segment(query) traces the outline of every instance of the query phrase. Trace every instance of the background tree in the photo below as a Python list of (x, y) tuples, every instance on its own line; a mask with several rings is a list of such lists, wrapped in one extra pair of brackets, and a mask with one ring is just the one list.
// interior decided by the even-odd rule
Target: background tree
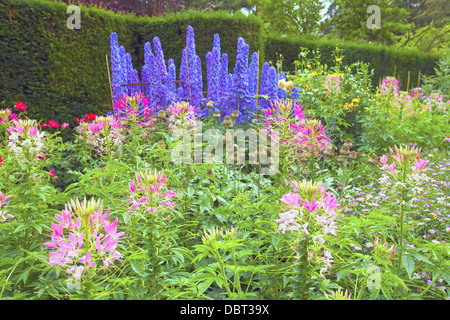
[(301, 1), (289, 0), (248, 0), (251, 4), (255, 6), (255, 12), (265, 22), (267, 27), (271, 32), (278, 33), (285, 35), (305, 35), (311, 37), (317, 37), (320, 33), (320, 21), (322, 17), (320, 11), (324, 8), (320, 0), (305, 0)]
[[(407, 21), (409, 13), (405, 8), (401, 8), (393, 4), (391, 0), (374, 0), (370, 1), (364, 0), (335, 0), (328, 13), (331, 15), (327, 23), (327, 28), (330, 36), (345, 40), (362, 40), (390, 45), (396, 42), (397, 38), (414, 28), (414, 24)], [(367, 8), (371, 5), (376, 5), (380, 8), (381, 16), (381, 29), (369, 29), (367, 26), (367, 20), (372, 14), (367, 12)]]

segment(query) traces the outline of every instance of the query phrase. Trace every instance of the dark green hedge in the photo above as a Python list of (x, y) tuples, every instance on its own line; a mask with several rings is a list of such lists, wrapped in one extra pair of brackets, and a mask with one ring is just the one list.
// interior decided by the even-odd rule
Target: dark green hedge
[(370, 64), (370, 68), (374, 70), (373, 85), (377, 86), (382, 78), (395, 75), (400, 81), (403, 89), (406, 89), (408, 78), (408, 71), (410, 71), (410, 88), (417, 87), (419, 70), (423, 74), (434, 74), (434, 69), (437, 65), (439, 59), (439, 55), (425, 53), (413, 48), (401, 49), (396, 49), (385, 47), (387, 46), (343, 42), (324, 40), (310, 40), (302, 38), (282, 37), (274, 35), (267, 35), (265, 38), (265, 60), (277, 61), (277, 54), (283, 54), (283, 70), (288, 71), (294, 71), (294, 61), (299, 59), (300, 48), (319, 49), (321, 54), (322, 62), (330, 66), (336, 65), (332, 55), (336, 47), (342, 48), (344, 56), (343, 64), (351, 64), (359, 60)]
[(143, 18), (132, 15), (118, 15), (111, 12), (81, 7), (81, 30), (69, 30), (65, 24), (70, 14), (66, 13), (68, 5), (41, 0), (0, 0), (0, 108), (12, 108), (17, 101), (23, 101), (27, 106), (28, 116), (44, 121), (51, 119), (74, 124), (74, 119), (88, 112), (106, 113), (111, 103), (111, 97), (105, 55), (110, 56), (110, 34), (117, 31), (119, 43), (132, 55), (133, 64), (139, 71), (143, 64), (145, 42), (152, 42), (153, 36), (159, 36), (167, 60), (173, 58), (177, 66), (177, 74), (181, 57), (181, 52), (185, 45), (187, 25), (192, 25), (195, 32), (197, 51), (202, 60), (202, 65), (206, 71), (205, 54), (212, 49), (214, 32), (220, 34), (222, 51), (230, 55), (230, 72), (234, 62), (238, 37), (243, 36), (252, 50), (261, 50), (263, 46), (260, 20), (239, 15), (232, 16), (225, 13), (204, 14), (200, 13), (181, 14), (164, 18)]

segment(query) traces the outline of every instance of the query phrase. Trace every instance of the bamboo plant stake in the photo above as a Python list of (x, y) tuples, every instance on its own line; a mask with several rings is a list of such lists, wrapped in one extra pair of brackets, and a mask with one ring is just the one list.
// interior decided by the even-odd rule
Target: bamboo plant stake
[(410, 71), (408, 71), (408, 77), (407, 88), (407, 92), (409, 92), (410, 78)]
[[(260, 58), (259, 49), (258, 51), (257, 68), (257, 96), (259, 95), (259, 69), (260, 61), (259, 56)], [(257, 120), (258, 114), (258, 107), (259, 97), (257, 97), (256, 101), (255, 117)]]
[(109, 56), (105, 55), (107, 68), (109, 81), (111, 96), (111, 101), (113, 98), (113, 94), (111, 80), (110, 72), (109, 68), (108, 57)]

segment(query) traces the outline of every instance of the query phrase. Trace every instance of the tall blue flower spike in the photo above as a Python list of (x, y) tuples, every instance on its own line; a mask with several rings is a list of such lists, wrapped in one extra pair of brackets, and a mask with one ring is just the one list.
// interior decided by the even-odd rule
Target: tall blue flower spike
[(182, 55), (180, 67), (180, 71), (179, 80), (181, 81), (180, 85), (181, 91), (177, 91), (177, 96), (178, 100), (182, 101), (187, 99), (188, 98), (189, 90), (189, 82), (187, 70), (186, 54), (186, 50), (182, 50)]
[(167, 88), (169, 97), (169, 104), (176, 101), (177, 88), (175, 83), (173, 82), (176, 81), (176, 67), (173, 59), (169, 59), (168, 62), (168, 71)]
[(221, 113), (221, 118), (223, 118), (224, 114), (224, 109), (225, 111), (228, 101), (228, 95), (229, 95), (227, 82), (228, 68), (228, 56), (225, 52), (224, 54), (223, 52), (221, 60), (221, 65), (219, 83), (219, 93)]
[(235, 102), (233, 102), (233, 108), (239, 111), (239, 118), (235, 121), (239, 122), (243, 121), (243, 119), (247, 118), (247, 110), (251, 105), (250, 95), (248, 89), (248, 57), (249, 47), (241, 36), (238, 40), (237, 50), (236, 65), (234, 69), (233, 83), (234, 87), (233, 89)]
[(195, 72), (193, 76), (194, 80), (194, 84), (193, 88), (192, 97), (191, 101), (194, 106), (197, 106), (198, 114), (203, 114), (208, 111), (205, 109), (203, 113), (202, 112), (201, 106), (205, 105), (204, 101), (203, 90), (202, 72), (201, 67), (201, 60), (199, 56), (195, 56)]
[(253, 116), (254, 113), (255, 115), (256, 109), (256, 104), (257, 98), (254, 96), (257, 94), (258, 76), (258, 54), (259, 53), (255, 52), (252, 55), (251, 64), (250, 62), (248, 76), (249, 76), (248, 81), (248, 90), (250, 97), (251, 104), (249, 110)]
[(121, 85), (124, 84), (124, 80), (122, 76), (122, 66), (119, 51), (118, 41), (117, 37), (117, 33), (113, 32), (110, 36), (111, 58), (111, 68), (112, 72), (111, 79), (111, 84), (113, 92), (112, 97), (112, 102), (114, 102), (119, 99), (119, 98), (123, 92)]
[(167, 105), (170, 99), (170, 89), (171, 85), (168, 81), (168, 73), (167, 68), (165, 63), (164, 54), (161, 45), (159, 37), (153, 37), (153, 44), (154, 48), (158, 74), (161, 85), (161, 92), (162, 100), (161, 102), (162, 106)]
[(269, 71), (268, 91), (269, 98), (270, 96), (269, 101), (271, 101), (272, 102), (278, 98), (278, 76), (275, 68), (270, 66)]

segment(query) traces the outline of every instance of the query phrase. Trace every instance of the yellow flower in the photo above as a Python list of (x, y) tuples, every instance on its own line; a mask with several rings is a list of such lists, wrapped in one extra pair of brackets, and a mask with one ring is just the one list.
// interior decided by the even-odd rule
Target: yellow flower
[(335, 60), (338, 62), (339, 62), (343, 59), (341, 58), (336, 58)]
[(316, 71), (313, 71), (311, 75), (312, 76), (314, 76), (318, 74)]
[(305, 66), (308, 68), (311, 68), (311, 65), (309, 64)]
[(352, 100), (352, 104), (355, 103), (359, 103), (360, 101), (360, 99), (359, 98), (355, 98)]

